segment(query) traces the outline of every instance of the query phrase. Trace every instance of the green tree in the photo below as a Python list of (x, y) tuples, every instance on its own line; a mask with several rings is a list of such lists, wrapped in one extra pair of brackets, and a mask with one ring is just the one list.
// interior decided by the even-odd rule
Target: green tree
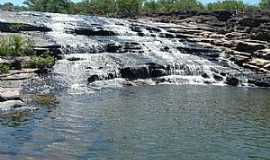
[(70, 0), (26, 0), (24, 3), (28, 8), (30, 10), (40, 11), (51, 12), (65, 13), (69, 13), (72, 3)]
[(270, 0), (261, 0), (261, 2), (259, 4), (260, 8), (263, 9), (270, 9)]
[(128, 17), (133, 17), (139, 14), (139, 13), (142, 8), (143, 0), (116, 0), (117, 10), (117, 14), (121, 16)]
[(226, 0), (221, 2), (219, 1), (220, 2), (209, 3), (207, 7), (209, 11), (219, 11), (223, 10), (236, 11), (244, 11), (246, 9), (247, 5), (241, 0)]

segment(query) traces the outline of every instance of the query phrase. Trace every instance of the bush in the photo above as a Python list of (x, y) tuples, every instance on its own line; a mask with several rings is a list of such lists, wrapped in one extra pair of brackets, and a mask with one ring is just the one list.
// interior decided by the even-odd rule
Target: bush
[(9, 72), (10, 68), (11, 67), (7, 64), (0, 64), (0, 74), (5, 74)]
[(33, 56), (31, 59), (31, 61), (29, 65), (27, 66), (30, 68), (41, 68), (39, 69), (46, 68), (50, 68), (54, 65), (55, 61), (55, 59), (51, 56), (48, 54), (47, 55), (39, 56)]
[(13, 35), (15, 36), (4, 37), (0, 38), (0, 56), (19, 56), (32, 55), (34, 54), (33, 49), (33, 47), (32, 42), (20, 36), (17, 36)]

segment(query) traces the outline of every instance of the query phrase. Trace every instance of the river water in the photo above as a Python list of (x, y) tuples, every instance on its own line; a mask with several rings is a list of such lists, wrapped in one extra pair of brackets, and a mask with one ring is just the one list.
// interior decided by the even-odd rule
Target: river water
[(147, 86), (104, 89), (89, 95), (72, 95), (64, 93), (56, 96), (59, 102), (56, 106), (39, 106), (40, 110), (31, 114), (20, 114), (14, 115), (9, 118), (1, 118), (0, 143), (0, 159), (7, 160), (31, 160), (35, 159), (42, 160), (129, 160), (194, 160), (241, 160), (255, 159), (265, 160), (270, 158), (270, 92), (266, 89), (221, 87), (217, 86), (201, 86), (185, 85), (179, 86), (161, 85), (159, 86)]

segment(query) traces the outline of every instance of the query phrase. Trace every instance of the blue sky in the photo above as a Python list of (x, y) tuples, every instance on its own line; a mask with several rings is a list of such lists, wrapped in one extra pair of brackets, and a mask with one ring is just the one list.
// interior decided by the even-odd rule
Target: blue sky
[[(25, 0), (0, 0), (1, 5), (2, 3), (11, 2), (17, 5), (23, 4), (21, 3)], [(245, 2), (251, 4), (256, 4), (261, 0), (242, 0)], [(217, 0), (200, 0), (201, 2), (206, 3), (212, 2), (215, 1), (219, 1)], [(81, 1), (79, 0), (73, 0), (73, 1), (77, 2), (75, 1)]]

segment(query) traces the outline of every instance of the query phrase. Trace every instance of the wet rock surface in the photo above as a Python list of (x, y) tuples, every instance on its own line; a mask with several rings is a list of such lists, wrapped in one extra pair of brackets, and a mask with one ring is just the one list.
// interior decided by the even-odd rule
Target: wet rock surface
[[(69, 92), (83, 92), (92, 88), (97, 89), (105, 87), (171, 83), (176, 84), (210, 84), (240, 86), (251, 85), (249, 86), (269, 87), (270, 58), (269, 34), (270, 13), (259, 12), (254, 14), (226, 12), (200, 13), (182, 13), (150, 15), (136, 19), (122, 19), (88, 16), (58, 14), (54, 13), (24, 12), (17, 13), (0, 11), (0, 36), (18, 34), (32, 39), (36, 42), (35, 51), (39, 54), (50, 52), (59, 59), (54, 68), (52, 79), (59, 81), (70, 88)], [(24, 72), (15, 77), (11, 75), (0, 76), (1, 80), (11, 80), (28, 78), (28, 72)], [(0, 63), (7, 63), (7, 60), (1, 59)]]

